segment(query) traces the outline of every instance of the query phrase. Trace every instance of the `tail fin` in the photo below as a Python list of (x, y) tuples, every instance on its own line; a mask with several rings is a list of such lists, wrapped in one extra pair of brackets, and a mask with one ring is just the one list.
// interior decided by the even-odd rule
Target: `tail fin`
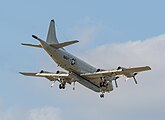
[(49, 44), (58, 44), (59, 43), (56, 37), (55, 24), (54, 20), (51, 20), (49, 27), (49, 32), (48, 30), (47, 38), (46, 42)]

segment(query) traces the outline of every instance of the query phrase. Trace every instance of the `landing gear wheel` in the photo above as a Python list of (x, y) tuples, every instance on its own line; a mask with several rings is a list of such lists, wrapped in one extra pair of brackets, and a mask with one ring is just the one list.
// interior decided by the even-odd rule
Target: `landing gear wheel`
[(99, 95), (101, 96), (99, 97), (104, 98), (104, 94), (103, 93)]
[(59, 89), (65, 89), (65, 85), (59, 84)]
[(59, 89), (62, 89), (62, 85), (60, 83), (59, 85)]
[(100, 82), (100, 87), (103, 87), (103, 82)]

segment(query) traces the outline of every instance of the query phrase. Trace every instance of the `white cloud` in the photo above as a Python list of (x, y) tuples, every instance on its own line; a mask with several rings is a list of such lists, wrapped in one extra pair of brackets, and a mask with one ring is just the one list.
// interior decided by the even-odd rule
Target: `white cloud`
[(23, 110), (19, 109), (21, 108), (15, 107), (9, 108), (7, 109), (3, 107), (1, 107), (0, 110), (0, 119), (3, 120), (15, 120), (15, 119), (20, 120), (25, 117), (24, 116)]
[(24, 108), (17, 107), (13, 107), (11, 108), (0, 108), (0, 120), (23, 120), (21, 119), (28, 120), (61, 120), (60, 115), (60, 113), (58, 109), (53, 107), (50, 107), (36, 108), (28, 110), (22, 109)]
[(28, 114), (28, 119), (26, 120), (60, 120), (61, 119), (60, 116), (59, 110), (53, 107), (46, 107), (44, 108), (39, 108), (30, 110)]
[[(117, 67), (116, 65), (130, 66), (135, 65), (150, 65), (157, 68), (161, 67), (163, 64), (164, 66), (163, 61), (165, 58), (164, 49), (165, 51), (165, 35), (161, 35), (156, 37), (144, 40), (133, 41), (129, 41), (125, 43), (116, 44), (104, 45), (92, 50), (87, 56), (88, 60), (96, 65), (102, 66), (108, 68), (106, 69), (111, 69), (107, 67)], [(98, 55), (99, 53), (99, 57)]]

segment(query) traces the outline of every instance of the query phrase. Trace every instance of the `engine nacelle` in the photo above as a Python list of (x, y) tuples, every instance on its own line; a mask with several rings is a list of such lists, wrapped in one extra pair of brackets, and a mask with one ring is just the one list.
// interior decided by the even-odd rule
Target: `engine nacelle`
[(119, 77), (120, 76), (115, 76), (113, 77), (109, 77), (107, 80), (111, 82), (118, 79)]
[(122, 71), (126, 69), (126, 68), (120, 66), (116, 69), (118, 70), (122, 70)]
[(49, 72), (42, 70), (41, 69), (40, 73), (51, 73)]
[[(131, 73), (125, 76), (128, 78), (133, 78), (136, 85), (137, 84), (138, 84), (136, 79), (135, 76), (139, 73)], [(127, 79), (126, 78), (126, 80), (127, 80)]]
[(126, 77), (130, 78), (133, 77), (134, 77), (138, 74), (136, 73), (128, 73), (130, 74), (126, 75)]
[(56, 74), (66, 74), (68, 72), (60, 71), (56, 71)]
[(104, 69), (97, 69), (96, 72), (106, 71)]

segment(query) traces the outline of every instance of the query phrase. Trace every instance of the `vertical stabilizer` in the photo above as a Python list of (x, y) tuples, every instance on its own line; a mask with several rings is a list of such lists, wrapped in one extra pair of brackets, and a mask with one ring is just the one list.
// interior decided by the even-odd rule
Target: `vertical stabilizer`
[(48, 30), (47, 38), (46, 42), (49, 44), (58, 44), (59, 43), (56, 37), (55, 24), (54, 20), (51, 20), (49, 27), (49, 32)]

